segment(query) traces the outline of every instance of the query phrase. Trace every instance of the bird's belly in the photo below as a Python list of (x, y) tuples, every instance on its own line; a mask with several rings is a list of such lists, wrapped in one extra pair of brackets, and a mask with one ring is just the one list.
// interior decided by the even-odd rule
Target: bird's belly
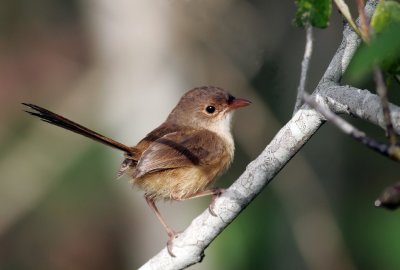
[(155, 199), (172, 199), (181, 200), (189, 197), (197, 192), (205, 190), (215, 179), (221, 172), (214, 166), (201, 167), (199, 166), (193, 166), (191, 167), (187, 167), (165, 170), (147, 174), (142, 177), (134, 179), (133, 183), (145, 192), (146, 195)]

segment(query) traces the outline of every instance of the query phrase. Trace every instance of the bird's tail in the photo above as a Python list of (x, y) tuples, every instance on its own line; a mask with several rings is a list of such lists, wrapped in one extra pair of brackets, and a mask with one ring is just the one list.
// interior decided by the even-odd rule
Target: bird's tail
[(34, 111), (25, 111), (34, 116), (39, 117), (43, 121), (60, 127), (71, 131), (89, 138), (101, 143), (107, 145), (125, 152), (129, 155), (134, 151), (133, 148), (127, 146), (123, 144), (102, 135), (87, 128), (72, 121), (52, 112), (41, 107), (33, 104), (21, 103), (24, 105), (32, 109)]

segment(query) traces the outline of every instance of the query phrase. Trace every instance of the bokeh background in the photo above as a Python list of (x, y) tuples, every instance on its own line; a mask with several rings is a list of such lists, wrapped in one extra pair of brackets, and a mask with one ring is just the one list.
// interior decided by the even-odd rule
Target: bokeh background
[[(121, 153), (34, 119), (23, 112), (21, 102), (35, 103), (66, 116), (93, 129), (132, 146), (148, 132), (161, 123), (183, 93), (196, 86), (215, 85), (228, 89), (235, 95), (253, 100), (253, 105), (238, 112), (235, 119), (234, 130), (237, 146), (236, 158), (231, 170), (219, 180), (219, 186), (226, 187), (240, 175), (247, 163), (258, 155), (292, 114), (304, 47), (304, 31), (291, 25), (295, 10), (294, 1), (228, 0), (183, 1), (179, 0), (155, 1), (123, 0), (1, 0), (0, 8), (0, 269), (9, 270), (30, 269), (55, 270), (136, 269), (164, 247), (167, 237), (161, 226), (146, 205), (141, 192), (130, 187), (127, 179), (114, 180), (122, 158)], [(193, 269), (400, 269), (400, 213), (374, 208), (373, 203), (383, 188), (399, 180), (398, 165), (354, 142), (327, 123), (258, 197), (207, 249), (204, 261)], [(308, 88), (312, 91), (341, 41), (342, 19), (335, 9), (330, 26), (324, 30), (316, 30)], [(206, 209), (210, 199), (201, 199), (182, 203), (160, 203), (160, 209), (173, 228), (183, 230), (193, 218)], [(384, 131), (360, 120), (351, 121), (376, 138), (384, 139)], [(374, 89), (369, 79), (354, 86)], [(394, 94), (391, 101), (398, 104), (399, 98)]]

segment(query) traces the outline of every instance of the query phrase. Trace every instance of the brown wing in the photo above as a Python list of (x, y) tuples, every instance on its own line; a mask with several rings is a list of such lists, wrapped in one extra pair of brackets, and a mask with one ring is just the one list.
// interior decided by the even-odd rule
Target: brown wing
[(200, 131), (192, 130), (184, 130), (186, 131), (175, 132), (167, 134), (151, 143), (149, 147), (145, 150), (136, 167), (136, 171), (134, 178), (142, 177), (144, 175), (152, 172), (184, 167), (210, 165), (219, 162), (219, 157), (221, 157), (226, 150), (221, 139), (215, 133), (205, 130)]

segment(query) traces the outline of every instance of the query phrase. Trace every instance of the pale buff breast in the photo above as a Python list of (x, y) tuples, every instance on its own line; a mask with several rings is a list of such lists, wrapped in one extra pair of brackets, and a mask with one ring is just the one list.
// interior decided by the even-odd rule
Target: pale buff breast
[(213, 165), (205, 166), (196, 166), (173, 169), (149, 174), (139, 178), (133, 179), (133, 184), (137, 186), (144, 191), (146, 195), (155, 199), (164, 199), (168, 200), (171, 199), (182, 200), (191, 196), (196, 193), (207, 189), (216, 179), (220, 175), (227, 169), (230, 163), (230, 160), (220, 160), (223, 162), (222, 166)]

